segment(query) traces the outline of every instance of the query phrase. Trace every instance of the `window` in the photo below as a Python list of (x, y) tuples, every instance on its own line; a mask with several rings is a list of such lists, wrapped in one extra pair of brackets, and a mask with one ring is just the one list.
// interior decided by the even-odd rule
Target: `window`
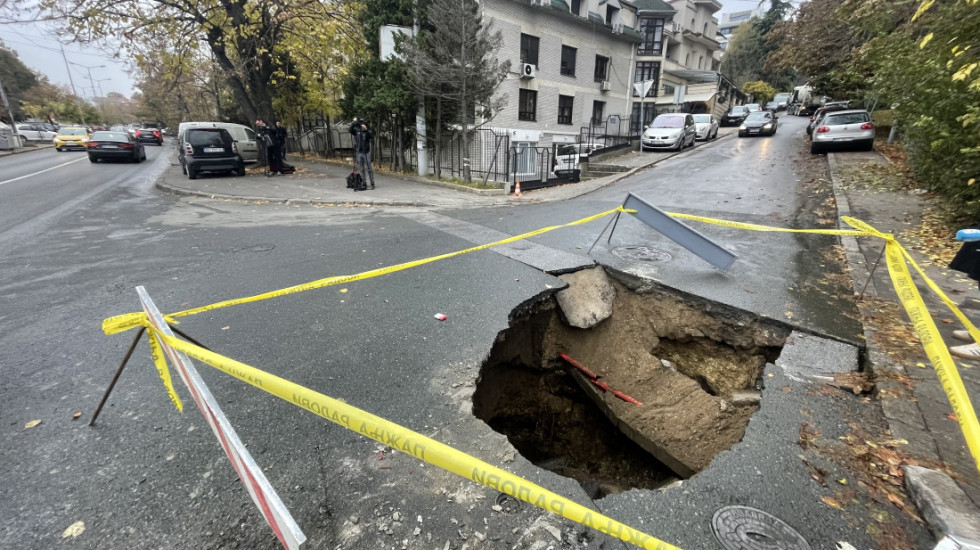
[(698, 69), (702, 69), (703, 67), (704, 58), (703, 56), (699, 56), (698, 65)]
[(536, 101), (537, 91), (521, 89), (519, 92), (519, 120), (526, 121), (536, 121)]
[(559, 95), (558, 110), (558, 117), (557, 122), (560, 124), (572, 124), (572, 117), (574, 97), (570, 96), (565, 96)]
[[(636, 83), (653, 80), (654, 82), (645, 97), (657, 97), (658, 93), (659, 84), (660, 66), (660, 62), (637, 62), (636, 67), (636, 71), (634, 75), (634, 82)], [(639, 97), (635, 90), (632, 92), (634, 97)]]
[(601, 82), (607, 80), (609, 58), (597, 55), (595, 61), (595, 65), (594, 78), (595, 82)]
[(708, 35), (708, 24), (706, 21), (703, 26), (703, 32), (702, 34), (706, 36)]
[(675, 88), (673, 84), (669, 84), (665, 83), (663, 86), (665, 95), (673, 95), (675, 92)]
[(537, 66), (538, 64), (539, 38), (531, 35), (521, 34), (521, 49), (520, 54), (522, 63), (529, 63)]
[(689, 66), (690, 65), (691, 55), (690, 53), (687, 53), (685, 58), (685, 62), (684, 64), (685, 66)]
[(657, 18), (644, 17), (640, 19), (640, 26), (639, 30), (643, 37), (643, 41), (639, 44), (638, 55), (660, 55), (663, 50), (663, 40), (664, 18)]
[(604, 123), (604, 112), (605, 102), (601, 101), (593, 101), (593, 106), (592, 125), (600, 125)]
[(561, 69), (560, 71), (562, 75), (575, 76), (575, 71), (576, 55), (577, 51), (576, 48), (566, 46), (562, 46), (561, 61)]
[(580, 15), (581, 5), (581, 0), (571, 0), (571, 7), (570, 11), (575, 15)]
[(621, 22), (619, 15), (620, 9), (612, 6), (607, 6), (607, 11), (605, 21), (606, 25), (612, 26)]
[(642, 123), (642, 128), (645, 128), (651, 124), (656, 114), (656, 109), (653, 104), (649, 103), (643, 104), (637, 102), (632, 104), (631, 130), (635, 133), (639, 133), (641, 126), (640, 120), (641, 114), (644, 119)]

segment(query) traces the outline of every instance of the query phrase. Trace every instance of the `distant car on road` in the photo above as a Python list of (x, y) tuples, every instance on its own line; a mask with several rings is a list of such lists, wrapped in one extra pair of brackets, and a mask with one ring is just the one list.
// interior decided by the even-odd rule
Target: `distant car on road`
[(721, 123), (722, 126), (737, 126), (741, 124), (748, 115), (749, 111), (747, 107), (743, 105), (739, 106), (733, 106), (726, 115), (722, 118)]
[(776, 112), (782, 111), (787, 109), (789, 100), (792, 94), (789, 93), (780, 93), (775, 95), (773, 99), (769, 104), (771, 109)]
[(87, 144), (88, 159), (94, 164), (102, 160), (125, 160), (138, 163), (146, 159), (144, 144), (124, 131), (101, 131), (93, 133)]
[(245, 176), (244, 162), (239, 154), (237, 144), (227, 129), (211, 127), (189, 128), (180, 133), (178, 140), (178, 158), (184, 173), (192, 180), (197, 178), (201, 172), (222, 172), (233, 173), (239, 176)]
[(832, 148), (855, 148), (868, 151), (872, 150), (875, 133), (875, 126), (869, 113), (865, 110), (855, 109), (828, 112), (822, 116), (813, 130), (811, 146), (811, 153), (816, 154), (824, 152)]
[(771, 136), (775, 134), (777, 126), (776, 118), (772, 112), (766, 111), (757, 111), (749, 114), (749, 115), (742, 124), (739, 129), (738, 137), (745, 137), (751, 135), (766, 135)]
[(688, 113), (666, 113), (657, 116), (651, 125), (643, 133), (641, 140), (641, 150), (654, 149), (672, 149), (680, 152), (687, 145), (693, 146), (696, 139), (696, 126), (692, 115)]
[(134, 137), (141, 142), (148, 143), (154, 143), (162, 146), (163, 142), (163, 138), (159, 129), (155, 128), (142, 128), (135, 131)]
[(693, 117), (696, 127), (696, 139), (706, 141), (716, 139), (719, 129), (719, 123), (711, 114), (695, 114)]
[(751, 104), (746, 104), (745, 107), (749, 110), (750, 114), (752, 112), (761, 111), (763, 110), (761, 104), (757, 103), (749, 103)]
[(39, 123), (23, 123), (16, 125), (17, 132), (22, 141), (51, 141), (57, 132), (51, 131), (41, 124)]
[(64, 126), (59, 129), (57, 134), (53, 139), (57, 151), (61, 152), (68, 149), (86, 150), (86, 146), (90, 133), (87, 128), (78, 126)]

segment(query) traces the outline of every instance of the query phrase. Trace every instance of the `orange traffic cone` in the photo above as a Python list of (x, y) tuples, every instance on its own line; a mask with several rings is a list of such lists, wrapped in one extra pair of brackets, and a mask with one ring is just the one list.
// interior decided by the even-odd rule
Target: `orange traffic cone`
[(520, 185), (520, 180), (516, 180), (516, 184), (514, 194), (513, 192), (512, 196), (518, 197), (522, 196)]

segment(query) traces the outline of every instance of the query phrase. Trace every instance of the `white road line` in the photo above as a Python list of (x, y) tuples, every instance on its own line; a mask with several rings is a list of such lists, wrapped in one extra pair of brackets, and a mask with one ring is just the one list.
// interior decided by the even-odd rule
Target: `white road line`
[(8, 183), (17, 181), (23, 179), (46, 172), (77, 162), (81, 160), (84, 160), (88, 157), (82, 157), (77, 159), (60, 164), (40, 171), (4, 181), (0, 181), (0, 185)]

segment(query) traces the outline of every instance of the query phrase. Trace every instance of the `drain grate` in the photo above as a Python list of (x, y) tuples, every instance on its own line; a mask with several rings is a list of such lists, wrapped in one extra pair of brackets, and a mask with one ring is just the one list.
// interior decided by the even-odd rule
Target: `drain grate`
[(810, 546), (797, 531), (778, 518), (761, 510), (745, 506), (732, 505), (724, 507), (716, 511), (712, 519), (712, 529), (717, 539), (726, 550), (810, 550)]
[(625, 260), (655, 262), (668, 261), (673, 258), (668, 252), (655, 248), (644, 246), (632, 245), (628, 246), (615, 247), (612, 251), (613, 254)]

